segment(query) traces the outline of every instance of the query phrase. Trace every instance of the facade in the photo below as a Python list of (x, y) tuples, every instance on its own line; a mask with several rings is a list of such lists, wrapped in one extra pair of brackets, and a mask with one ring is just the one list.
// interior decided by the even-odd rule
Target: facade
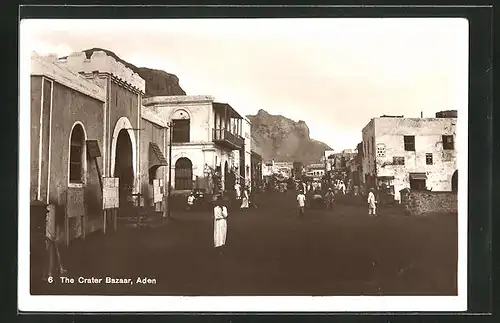
[(312, 177), (316, 177), (320, 178), (324, 176), (325, 174), (325, 165), (321, 163), (317, 163), (319, 164), (311, 164), (306, 166), (306, 176)]
[[(154, 206), (150, 192), (153, 184), (151, 179), (163, 179), (165, 129), (161, 123), (142, 116), (141, 100), (145, 89), (145, 82), (135, 73), (103, 52), (94, 52), (91, 57), (86, 57), (85, 53), (75, 53), (63, 59), (50, 56), (44, 58), (33, 53), (31, 71), (31, 138), (41, 138), (31, 140), (31, 200), (40, 200), (55, 206), (55, 212), (67, 219), (67, 225), (59, 231), (67, 242), (104, 227), (102, 203), (103, 195), (103, 177), (119, 177), (119, 216), (125, 216), (129, 208), (132, 194), (143, 194), (142, 205), (146, 200), (149, 205)], [(153, 160), (148, 153), (150, 145), (154, 146)], [(160, 199), (159, 207), (164, 206)]]
[[(74, 53), (65, 58), (45, 57), (33, 54), (31, 64), (31, 178), (30, 195), (31, 201), (39, 200), (55, 206), (55, 212), (65, 217), (65, 225), (60, 231), (64, 240), (69, 241), (105, 227), (103, 205), (104, 196), (108, 191), (105, 186), (109, 177), (119, 178), (118, 197), (118, 217), (128, 217), (134, 206), (140, 206), (154, 212), (166, 210), (165, 197), (169, 181), (174, 193), (199, 188), (215, 193), (234, 189), (234, 183), (239, 174), (242, 180), (251, 186), (254, 168), (258, 177), (260, 165), (258, 159), (252, 164), (251, 121), (240, 116), (229, 104), (216, 102), (209, 96), (151, 97), (143, 100), (145, 81), (137, 74), (105, 53), (96, 51), (88, 58), (84, 52)], [(167, 170), (171, 158), (171, 177)]]
[(325, 170), (328, 174), (330, 172), (334, 169), (335, 161), (335, 151), (333, 150), (325, 150), (323, 158), (323, 160), (325, 164)]
[(274, 161), (270, 161), (266, 162), (263, 162), (262, 167), (262, 175), (265, 177), (272, 176), (274, 173)]
[(243, 119), (229, 104), (214, 102), (214, 98), (209, 96), (158, 96), (143, 99), (144, 110), (154, 115), (168, 126), (172, 128), (171, 187), (174, 192), (186, 191), (198, 188), (216, 194), (222, 191), (234, 189), (235, 180), (240, 176), (243, 165), (250, 164), (250, 158), (243, 160), (241, 152), (246, 151), (245, 140), (242, 136), (243, 128)]
[(262, 186), (263, 182), (263, 177), (262, 168), (263, 170), (262, 158), (259, 154), (253, 151), (251, 153), (251, 187), (254, 188), (259, 188)]
[(392, 117), (373, 118), (364, 128), (362, 132), (363, 140), (362, 144), (363, 154), (362, 164), (363, 174), (363, 184), (367, 187), (373, 187), (384, 183), (392, 188), (396, 200), (400, 200), (400, 190), (407, 188), (416, 190), (451, 191), (456, 189), (457, 177), (456, 150), (454, 146), (457, 117), (435, 118), (414, 118)]

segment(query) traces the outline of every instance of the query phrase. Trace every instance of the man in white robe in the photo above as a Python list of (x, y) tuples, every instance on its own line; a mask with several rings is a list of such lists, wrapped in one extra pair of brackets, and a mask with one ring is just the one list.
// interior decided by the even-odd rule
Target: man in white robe
[(214, 247), (219, 249), (221, 254), (222, 253), (221, 247), (225, 246), (227, 233), (227, 222), (228, 212), (226, 206), (222, 202), (220, 198), (216, 201), (214, 208)]
[(249, 207), (249, 195), (248, 190), (245, 186), (243, 189), (243, 193), (242, 202), (240, 208), (241, 209), (248, 209)]
[(241, 199), (241, 187), (239, 183), (237, 181), (234, 186), (235, 191), (236, 195), (236, 199), (239, 200)]
[(377, 216), (376, 213), (376, 201), (374, 193), (374, 190), (371, 188), (369, 192), (367, 200), (368, 204), (368, 215), (371, 216)]

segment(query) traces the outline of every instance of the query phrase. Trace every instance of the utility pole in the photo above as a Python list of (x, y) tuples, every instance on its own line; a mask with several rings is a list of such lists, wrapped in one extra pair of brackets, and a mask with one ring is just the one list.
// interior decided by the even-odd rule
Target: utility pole
[(171, 168), (172, 160), (172, 144), (173, 126), (173, 122), (168, 122), (167, 126), (169, 130), (169, 136), (168, 140), (169, 148), (168, 156), (169, 154), (168, 167), (168, 177), (167, 198), (167, 207), (166, 205), (167, 213), (167, 218), (171, 220), (171, 181), (172, 173), (171, 175), (172, 166)]

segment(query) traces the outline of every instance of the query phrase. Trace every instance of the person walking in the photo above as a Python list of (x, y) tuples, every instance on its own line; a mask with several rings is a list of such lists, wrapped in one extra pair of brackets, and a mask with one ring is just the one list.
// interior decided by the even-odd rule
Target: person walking
[(214, 218), (214, 247), (219, 251), (219, 255), (223, 253), (223, 248), (226, 243), (227, 231), (227, 223), (228, 211), (226, 206), (225, 206), (221, 196), (218, 196), (214, 202), (215, 205), (213, 210)]
[(60, 253), (58, 245), (58, 241), (60, 237), (57, 226), (55, 207), (54, 205), (50, 205), (46, 208), (49, 210), (46, 221), (46, 248), (48, 255), (48, 263), (47, 280), (54, 276), (57, 270), (57, 275), (62, 275), (68, 271), (63, 267)]
[(334, 194), (332, 190), (332, 188), (328, 188), (328, 190), (325, 196), (326, 209), (333, 209), (334, 198)]
[(305, 196), (303, 191), (299, 191), (299, 194), (297, 195), (298, 211), (300, 217), (303, 217), (305, 214), (305, 206), (306, 196)]
[(368, 215), (371, 216), (377, 216), (376, 211), (376, 205), (377, 201), (376, 201), (373, 188), (370, 188), (367, 200), (368, 206)]
[(240, 208), (241, 209), (248, 209), (249, 207), (249, 195), (247, 187), (244, 187), (243, 189), (242, 202)]

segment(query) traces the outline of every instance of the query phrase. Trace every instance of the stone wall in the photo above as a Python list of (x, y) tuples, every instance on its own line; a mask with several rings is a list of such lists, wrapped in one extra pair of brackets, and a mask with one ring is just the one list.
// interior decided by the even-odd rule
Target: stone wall
[(401, 204), (406, 211), (411, 215), (424, 215), (430, 213), (457, 213), (458, 205), (457, 194), (452, 192), (415, 191), (411, 191), (408, 189), (400, 190), (401, 198)]

